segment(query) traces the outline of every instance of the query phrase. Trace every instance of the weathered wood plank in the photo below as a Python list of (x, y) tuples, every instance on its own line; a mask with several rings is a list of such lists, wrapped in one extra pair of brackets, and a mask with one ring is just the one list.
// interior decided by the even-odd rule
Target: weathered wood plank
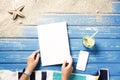
[[(4, 70), (11, 70), (11, 71), (22, 71), (23, 69), (26, 66), (26, 64), (0, 64), (0, 70), (3, 70), (4, 69)], [(118, 74), (116, 74), (116, 72), (113, 70), (112, 72), (110, 71), (110, 80), (120, 80), (119, 69), (117, 69), (118, 70), (117, 72), (118, 72)], [(90, 74), (90, 73), (93, 73), (95, 76), (98, 70), (95, 69), (93, 70), (89, 73), (89, 72), (88, 73), (80, 72), (79, 73), (77, 72), (79, 74), (80, 73), (80, 74)], [(46, 69), (45, 67), (43, 70), (57, 70), (57, 71), (60, 71), (61, 66), (58, 66), (53, 68), (52, 69), (50, 68), (50, 69)], [(117, 66), (116, 64), (115, 65), (114, 64), (112, 65), (113, 67)], [(93, 71), (95, 71), (93, 72)], [(93, 65), (94, 66), (94, 65)], [(92, 68), (92, 67), (91, 68)], [(57, 69), (56, 68), (57, 68)], [(59, 68), (59, 69), (58, 68)], [(99, 68), (100, 69), (100, 68)], [(113, 68), (114, 69), (114, 68)], [(112, 70), (112, 69), (111, 70)], [(115, 73), (115, 74), (114, 74)], [(115, 76), (116, 75), (116, 76)]]
[(57, 22), (65, 21), (69, 24), (67, 25), (75, 26), (73, 25), (80, 26), (120, 26), (120, 22), (119, 24), (120, 20), (120, 15), (118, 14), (101, 14), (98, 16), (90, 14), (62, 14), (56, 15), (58, 14), (53, 14), (49, 15), (51, 14), (45, 14), (47, 15), (43, 15), (43, 17), (39, 20), (40, 21), (36, 23), (37, 25), (41, 24), (45, 24)]
[(110, 76), (110, 80), (120, 80), (120, 76)]
[(0, 50), (24, 50), (22, 51), (27, 50), (38, 50), (39, 49), (38, 44), (38, 39), (8, 39), (4, 40), (0, 40)]
[(104, 50), (120, 50), (120, 45), (119, 47), (120, 43), (119, 45), (120, 41), (119, 43), (120, 40), (118, 39), (96, 39), (96, 43), (93, 49), (88, 49), (83, 46), (82, 41), (81, 39), (70, 39), (70, 42), (71, 50), (93, 50), (97, 51)]
[(92, 35), (97, 29), (98, 31), (98, 32), (96, 36), (94, 37), (97, 38), (120, 38), (120, 28), (118, 27), (110, 27), (112, 28), (108, 27), (103, 26), (105, 27), (99, 26), (92, 27), (94, 26), (91, 27), (90, 25), (90, 27), (86, 26), (80, 27), (82, 26), (75, 26), (77, 27), (71, 26), (69, 26), (68, 29), (69, 37), (72, 38), (81, 38), (87, 35)]
[(1, 64), (6, 63), (26, 63), (27, 59), (28, 56), (32, 54), (32, 51), (0, 51), (0, 62)]
[[(119, 58), (120, 60), (120, 51), (88, 51), (90, 52), (90, 56), (89, 57), (88, 62), (92, 63), (96, 62), (95, 63), (99, 62), (98, 63), (100, 62), (111, 63), (115, 62), (116, 63), (120, 62)], [(1, 51), (0, 54), (0, 62), (1, 64), (6, 63), (26, 63), (26, 61), (27, 57), (34, 51)], [(71, 51), (71, 53), (73, 60), (74, 63), (78, 63), (77, 62), (79, 54), (79, 51)]]
[[(1, 39), (0, 42), (0, 50), (24, 50), (22, 51), (27, 50), (38, 50), (39, 48), (39, 46), (38, 39), (13, 39), (9, 40), (5, 39)], [(96, 39), (96, 43), (94, 48), (93, 49), (89, 49), (92, 50), (98, 51), (103, 50), (120, 50), (120, 39)], [(82, 43), (82, 39), (71, 39), (69, 40), (70, 42), (70, 46), (71, 50), (90, 50), (86, 48), (85, 48)]]
[[(117, 1), (113, 0), (112, 6), (113, 8), (113, 13), (118, 14), (120, 13), (120, 1), (118, 0)], [(114, 1), (115, 1), (115, 2), (114, 3)]]
[[(98, 30), (99, 31), (95, 37), (96, 38), (120, 38), (120, 27), (116, 27), (114, 26), (110, 27), (104, 26), (68, 26), (68, 32), (69, 38), (82, 38), (82, 37), (87, 35), (91, 35), (96, 31), (94, 30)], [(22, 30), (23, 30), (23, 34), (21, 35), (16, 35), (13, 37), (14, 36), (10, 37), (9, 35), (9, 38), (20, 38), (18, 39), (22, 38), (20, 39), (25, 38), (38, 38), (37, 29), (37, 27), (35, 26), (24, 26)], [(3, 39), (1, 38), (5, 38), (8, 36), (2, 36), (1, 34), (0, 38)]]
[[(98, 16), (90, 14), (56, 14), (44, 15), (37, 24), (42, 24), (65, 21), (68, 23), (68, 31), (70, 42), (71, 50), (71, 54), (73, 58), (74, 62), (74, 73), (93, 74), (95, 74), (99, 68), (109, 68), (110, 70), (110, 80), (120, 80), (120, 71), (120, 60), (119, 62), (120, 54), (120, 13), (120, 3), (113, 3), (113, 13), (103, 14), (101, 14)], [(33, 50), (35, 50), (39, 49), (38, 43), (38, 39), (36, 26), (32, 27), (24, 27), (23, 30), (23, 35), (16, 35), (15, 37), (11, 37), (11, 39), (6, 39), (5, 37), (7, 36), (0, 36), (0, 70), (5, 69), (6, 69), (14, 71), (22, 70), (26, 65), (26, 58), (30, 55)], [(85, 72), (79, 71), (75, 69), (79, 52), (79, 50), (86, 50), (90, 52), (90, 54), (86, 71)], [(95, 31), (91, 29), (93, 28), (99, 30), (99, 32), (96, 36), (96, 47), (90, 50), (85, 48), (82, 44), (82, 38), (83, 36), (92, 34)], [(60, 65), (58, 66), (40, 67), (42, 66), (38, 65), (37, 69), (48, 70), (56, 70), (60, 71), (61, 68)]]
[[(117, 68), (115, 67), (120, 66), (120, 64), (118, 63), (114, 64), (116, 63), (88, 63), (85, 71), (84, 72), (79, 70), (76, 70), (76, 64), (73, 64), (74, 69), (73, 72), (76, 73), (90, 74), (94, 74), (95, 76), (96, 72), (97, 71), (101, 68), (105, 68), (109, 69), (110, 73), (110, 75), (120, 75), (119, 72), (120, 68), (119, 67)], [(47, 67), (41, 67), (38, 69), (47, 70), (56, 70), (60, 71), (61, 70), (61, 66), (51, 66)]]
[(26, 66), (26, 64), (19, 64), (15, 63), (13, 64), (9, 64), (5, 63), (7, 64), (0, 64), (0, 70), (4, 70), (17, 71), (22, 71)]
[[(89, 57), (88, 62), (92, 63), (96, 62), (95, 63), (105, 62), (105, 63), (109, 62), (107, 63), (113, 63), (114, 62), (115, 63), (120, 62), (119, 59), (120, 55), (120, 51), (87, 51), (90, 53)], [(72, 51), (71, 54), (73, 58), (74, 63), (77, 63), (79, 54), (79, 51)]]
[[(73, 73), (89, 74), (93, 75), (91, 74), (94, 74), (95, 75), (100, 68), (108, 68), (110, 72), (111, 77), (113, 74), (115, 76), (116, 75), (120, 76), (119, 72), (120, 70), (120, 66), (119, 68), (120, 64), (118, 63), (114, 64), (116, 63), (108, 64), (110, 63), (93, 63), (95, 64), (91, 63), (93, 64), (89, 63), (88, 62), (87, 67), (85, 72), (78, 70), (76, 70), (76, 64), (72, 65), (74, 66), (74, 70)], [(15, 63), (17, 64), (0, 64), (0, 70), (4, 70), (2, 69), (7, 70), (18, 71), (22, 71), (25, 66), (26, 68), (26, 64), (19, 64)], [(54, 66), (42, 67), (41, 66), (39, 63), (38, 66), (36, 69), (43, 70), (49, 70), (60, 71), (61, 69), (61, 65)]]

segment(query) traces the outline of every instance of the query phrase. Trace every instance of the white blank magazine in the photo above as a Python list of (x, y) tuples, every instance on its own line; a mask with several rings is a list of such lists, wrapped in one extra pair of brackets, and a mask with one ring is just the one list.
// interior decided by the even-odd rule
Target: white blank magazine
[(67, 27), (66, 22), (59, 22), (61, 23), (56, 23), (41, 25), (38, 26), (38, 34), (39, 42), (41, 57), (42, 66), (54, 65), (58, 64), (62, 64), (65, 60), (69, 61), (70, 55), (69, 41), (68, 40)]

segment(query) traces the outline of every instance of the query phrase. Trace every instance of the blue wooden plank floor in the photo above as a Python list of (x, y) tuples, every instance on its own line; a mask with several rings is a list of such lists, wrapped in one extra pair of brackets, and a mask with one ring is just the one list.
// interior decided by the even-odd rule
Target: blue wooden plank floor
[[(41, 17), (43, 18), (40, 18), (39, 22), (33, 25), (45, 24), (57, 22), (66, 21), (68, 24), (68, 31), (70, 47), (71, 54), (73, 59), (73, 63), (74, 69), (73, 73), (92, 74), (96, 74), (99, 69), (102, 68), (108, 68), (110, 71), (110, 80), (120, 80), (120, 2), (114, 2), (113, 5), (113, 13), (103, 14), (99, 14), (99, 15), (101, 19), (99, 20), (97, 20), (97, 15), (89, 14), (64, 14), (46, 14)], [(29, 26), (25, 26), (22, 28), (23, 34), (23, 35), (10, 36), (6, 36), (0, 35), (0, 70), (6, 69), (4, 70), (21, 71), (26, 65), (26, 60), (29, 55), (35, 50), (39, 49), (38, 40), (37, 30), (36, 26), (30, 25)], [(86, 71), (84, 72), (77, 70), (76, 69), (76, 64), (78, 59), (79, 51), (82, 50), (89, 51), (90, 53), (87, 66)], [(90, 35), (96, 31), (94, 30), (98, 30), (99, 31), (95, 37), (96, 41), (95, 47), (92, 49), (88, 49), (83, 46), (82, 41), (82, 37), (84, 37), (86, 35)], [(61, 69), (61, 65), (52, 66), (46, 67), (41, 67), (40, 63), (39, 63), (36, 69), (43, 70), (55, 70), (60, 71)]]

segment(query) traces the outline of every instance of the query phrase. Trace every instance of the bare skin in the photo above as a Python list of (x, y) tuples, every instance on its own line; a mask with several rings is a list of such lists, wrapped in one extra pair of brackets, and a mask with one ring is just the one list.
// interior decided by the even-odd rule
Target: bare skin
[[(27, 66), (25, 70), (30, 73), (32, 73), (32, 72), (36, 66), (38, 62), (40, 57), (39, 52), (41, 51), (38, 50), (36, 51), (35, 51), (28, 57), (27, 62)], [(23, 75), (21, 76), (20, 80), (28, 80), (29, 78), (29, 76), (25, 74), (21, 74)]]
[[(38, 50), (36, 51), (35, 51), (28, 57), (27, 62), (27, 66), (25, 70), (30, 73), (32, 73), (34, 69), (38, 63), (40, 57), (39, 52), (41, 51)], [(69, 63), (66, 62), (66, 60), (63, 64), (61, 69), (62, 73), (62, 80), (68, 80), (69, 79), (69, 75), (70, 75), (73, 69), (72, 64), (72, 58), (71, 58)], [(31, 77), (25, 74), (22, 74), (22, 75), (19, 80), (29, 80), (29, 77)]]
[(68, 63), (65, 61), (62, 66), (62, 80), (69, 80), (69, 77), (73, 69), (72, 62), (72, 58), (70, 58), (70, 62)]

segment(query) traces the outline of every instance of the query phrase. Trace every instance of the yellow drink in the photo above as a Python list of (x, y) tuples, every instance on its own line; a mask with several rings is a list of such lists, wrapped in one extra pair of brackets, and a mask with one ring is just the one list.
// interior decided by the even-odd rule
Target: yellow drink
[(84, 46), (88, 48), (92, 48), (94, 46), (95, 42), (96, 41), (92, 38), (88, 36), (85, 37), (84, 36), (82, 41)]

